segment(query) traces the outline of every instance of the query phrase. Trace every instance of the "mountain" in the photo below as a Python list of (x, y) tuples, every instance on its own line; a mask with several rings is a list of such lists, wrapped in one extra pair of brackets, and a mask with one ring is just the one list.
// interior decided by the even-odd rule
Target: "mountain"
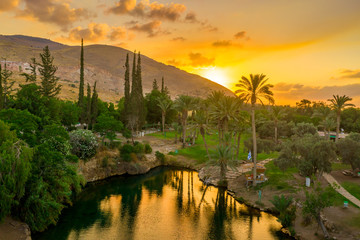
[[(57, 74), (63, 87), (60, 97), (66, 99), (76, 99), (78, 91), (79, 77), (79, 66), (80, 46), (69, 46), (46, 39), (20, 35), (11, 35), (13, 36), (0, 35), (0, 56), (3, 64), (6, 58), (8, 68), (14, 71), (17, 82), (21, 84), (25, 80), (18, 74), (29, 71), (29, 63), (31, 58), (36, 57), (39, 61), (39, 54), (45, 46), (49, 46), (51, 53), (54, 57), (54, 63), (58, 68)], [(88, 45), (84, 47), (85, 71), (85, 84), (90, 83), (92, 86), (96, 80), (100, 98), (106, 101), (117, 101), (123, 95), (124, 75), (124, 66), (127, 52), (130, 56), (130, 66), (132, 66), (133, 53), (125, 49), (118, 47), (106, 45)], [(228, 96), (233, 94), (230, 90), (220, 85), (200, 76), (186, 72), (175, 67), (158, 62), (146, 56), (142, 55), (142, 74), (144, 93), (151, 92), (153, 80), (157, 79), (159, 85), (161, 85), (161, 78), (163, 77), (172, 97), (175, 97), (180, 94), (185, 94), (203, 97), (213, 90), (224, 91)]]

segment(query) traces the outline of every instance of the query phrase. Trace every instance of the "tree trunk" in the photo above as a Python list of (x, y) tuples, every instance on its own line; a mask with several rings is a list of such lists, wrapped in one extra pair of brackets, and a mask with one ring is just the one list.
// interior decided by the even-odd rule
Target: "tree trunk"
[(254, 164), (253, 171), (253, 186), (256, 186), (256, 180), (257, 172), (256, 168), (257, 152), (256, 133), (255, 118), (255, 107), (253, 103), (251, 111), (252, 125), (252, 129), (253, 147), (253, 156), (252, 154)]
[(340, 122), (340, 112), (338, 112), (337, 115), (337, 122), (336, 133), (336, 137), (335, 142), (337, 142), (339, 137)]
[(220, 164), (220, 177), (222, 182), (224, 182), (226, 179), (226, 165), (224, 164)]
[(165, 132), (165, 126), (164, 128), (165, 124), (165, 112), (162, 112), (162, 129), (164, 134)]
[(186, 118), (183, 122), (183, 148), (185, 148), (186, 140)]
[(324, 234), (325, 239), (328, 239), (329, 237), (329, 236), (328, 232), (321, 219), (319, 215), (318, 219), (318, 223), (320, 226)]
[(208, 149), (207, 143), (206, 142), (205, 135), (202, 131), (201, 133), (201, 129), (200, 132), (202, 136), (205, 148), (206, 148), (206, 150), (209, 160), (211, 160), (210, 155)]
[(239, 132), (238, 135), (237, 142), (236, 157), (238, 160), (239, 156), (239, 152), (241, 137), (241, 132)]
[(278, 124), (276, 120), (275, 122), (275, 132), (274, 130), (275, 134), (274, 132), (275, 136), (275, 144), (278, 144)]

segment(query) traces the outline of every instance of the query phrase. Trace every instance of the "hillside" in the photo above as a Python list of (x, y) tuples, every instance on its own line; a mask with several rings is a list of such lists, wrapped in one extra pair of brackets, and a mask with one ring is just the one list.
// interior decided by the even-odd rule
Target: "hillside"
[[(18, 35), (8, 36), (0, 35), (0, 57), (6, 59), (11, 70), (15, 72), (14, 76), (18, 83), (25, 81), (18, 74), (27, 70), (29, 61), (33, 57), (39, 58), (39, 54), (46, 45), (48, 45), (54, 58), (54, 62), (58, 69), (57, 75), (61, 78), (61, 83), (64, 87), (60, 97), (66, 99), (74, 99), (77, 97), (79, 76), (79, 64), (80, 46), (70, 46), (61, 44), (47, 39)], [(124, 66), (126, 54), (130, 53), (130, 60), (132, 64), (133, 53), (129, 51), (119, 47), (104, 45), (90, 45), (84, 46), (85, 64), (85, 83), (89, 82), (92, 86), (96, 80), (100, 97), (106, 101), (116, 101), (123, 95), (124, 71)], [(153, 79), (157, 79), (159, 84), (161, 83), (161, 78), (164, 77), (166, 86), (169, 88), (172, 98), (180, 94), (186, 94), (194, 96), (206, 96), (211, 90), (218, 90), (226, 92), (228, 94), (233, 94), (228, 89), (216, 83), (197, 75), (186, 72), (175, 67), (158, 62), (148, 57), (142, 55), (142, 72), (144, 93), (151, 92)]]

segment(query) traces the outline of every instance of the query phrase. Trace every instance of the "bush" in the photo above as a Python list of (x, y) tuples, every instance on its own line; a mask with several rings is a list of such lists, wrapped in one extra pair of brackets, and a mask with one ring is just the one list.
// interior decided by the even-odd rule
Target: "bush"
[(145, 146), (142, 144), (138, 142), (136, 143), (135, 144), (134, 149), (134, 153), (141, 154), (145, 152)]
[(156, 151), (155, 154), (157, 160), (159, 160), (163, 165), (165, 162), (165, 155), (162, 153), (158, 151)]
[(122, 148), (120, 150), (120, 155), (123, 161), (129, 162), (131, 161), (131, 157), (130, 154), (134, 152), (134, 147), (132, 145), (128, 144), (124, 144)]
[(82, 159), (86, 159), (90, 158), (96, 154), (96, 150), (98, 146), (97, 139), (96, 141), (96, 137), (90, 130), (86, 130), (80, 129), (78, 130), (72, 131), (70, 134), (70, 142), (72, 149), (72, 153)]
[(152, 153), (152, 149), (150, 145), (148, 144), (143, 145), (145, 146), (145, 153), (148, 154)]

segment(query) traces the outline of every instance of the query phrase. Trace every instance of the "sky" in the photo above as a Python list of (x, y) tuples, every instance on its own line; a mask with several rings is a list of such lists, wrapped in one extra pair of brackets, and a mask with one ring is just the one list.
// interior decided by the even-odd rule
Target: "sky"
[(172, 1), (162, 0), (155, 1), (149, 0), (138, 1), (131, 0), (0, 0), (0, 33), (5, 35), (20, 34), (46, 38), (70, 45), (80, 45), (80, 39), (84, 37), (84, 44), (105, 44), (119, 46), (132, 51), (136, 50), (156, 60), (205, 77), (221, 84), (232, 90), (236, 89), (235, 85), (241, 77), (251, 74), (265, 74), (268, 78), (268, 82), (274, 85), (273, 90), (276, 104), (294, 104), (304, 98), (314, 101), (325, 101), (335, 95), (347, 95), (353, 98), (353, 103), (360, 107), (360, 0), (176, 0)]

